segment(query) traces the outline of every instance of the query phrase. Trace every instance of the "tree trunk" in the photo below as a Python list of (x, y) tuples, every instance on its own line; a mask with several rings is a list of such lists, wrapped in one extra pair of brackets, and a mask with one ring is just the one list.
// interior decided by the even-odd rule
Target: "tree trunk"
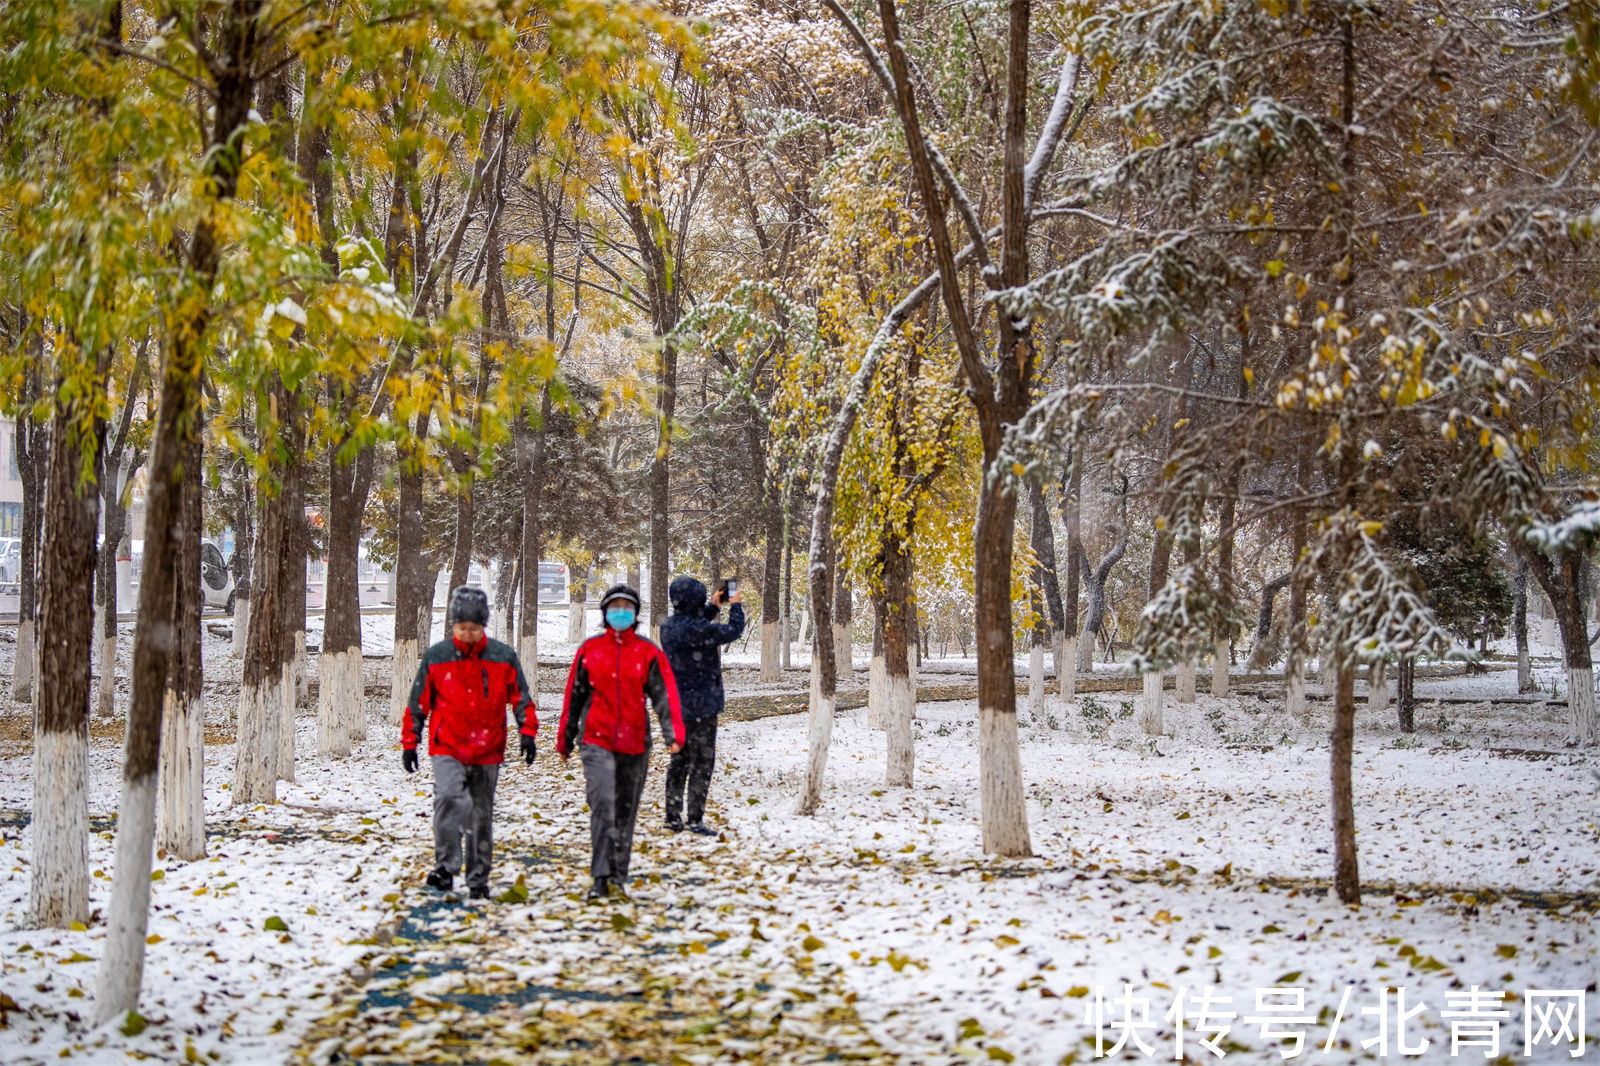
[(531, 430), (518, 420), (515, 440), (522, 482), (521, 605), (516, 646), (530, 688), (535, 694), (538, 690), (538, 640), (540, 563), (543, 551), (542, 524), (539, 507), (544, 489), (546, 442), (546, 430), (550, 414), (549, 388), (546, 384), (540, 390), (540, 419)]
[(1402, 732), (1408, 734), (1415, 731), (1415, 711), (1414, 686), (1416, 659), (1409, 657), (1401, 659), (1398, 665), (1397, 696), (1397, 712), (1399, 725)]
[[(889, 529), (882, 549), (883, 571), (883, 644), (884, 704), (883, 725), (886, 735), (887, 764), (886, 787), (911, 788), (914, 768), (913, 722), (915, 706), (915, 683), (911, 674), (909, 658), (909, 615), (913, 564), (908, 543), (900, 528)], [(910, 529), (914, 520), (914, 513), (907, 518), (906, 528)]]
[[(1219, 509), (1218, 567), (1220, 591), (1231, 613), (1234, 594), (1233, 558), (1235, 539), (1234, 531), (1237, 487), (1237, 478), (1232, 478), (1224, 494)], [(1229, 668), (1232, 656), (1232, 625), (1214, 634), (1211, 695), (1216, 698), (1226, 698), (1229, 693)]]
[(782, 598), (780, 613), (780, 638), (782, 667), (786, 670), (792, 668), (792, 647), (793, 643), (792, 612), (793, 590), (793, 553), (790, 541), (788, 519), (786, 515), (785, 524), (783, 567)]
[(101, 646), (101, 670), (97, 710), (99, 717), (112, 717), (115, 712), (115, 684), (117, 656), (119, 595), (117, 570), (119, 558), (123, 553), (128, 531), (128, 510), (122, 504), (122, 493), (134, 466), (132, 453), (124, 451), (116, 471), (107, 470), (103, 489), (104, 533), (97, 576), (98, 590), (102, 604), (101, 629), (99, 634)]
[(473, 489), (470, 484), (458, 491), (456, 498), (456, 514), (449, 588), (453, 590), (468, 583), (472, 550), (475, 503)]
[[(290, 612), (282, 601), (293, 593), (286, 573), (293, 566), (290, 547), (296, 538), (288, 471), (275, 486), (266, 474), (257, 485), (258, 514), (253, 559), (252, 585), (255, 591), (246, 656), (242, 671), (231, 801), (236, 806), (275, 803), (285, 716), (292, 724), (294, 703), (292, 670), (293, 636), (289, 629)], [(271, 384), (272, 407), (284, 413), (291, 403), (280, 379)], [(282, 423), (273, 428), (280, 438), (275, 448), (280, 456), (287, 445), (282, 439), (290, 435)]]
[(254, 497), (248, 464), (240, 458), (234, 465), (234, 477), (238, 494), (236, 511), (233, 517), (235, 545), (230, 567), (234, 581), (234, 616), (232, 640), (232, 657), (242, 660), (246, 649), (250, 610), (251, 580), (251, 547), (254, 535)]
[(766, 684), (780, 681), (782, 677), (779, 616), (781, 612), (785, 522), (783, 504), (783, 493), (774, 458), (767, 459), (767, 474), (761, 611), (760, 681)]
[[(669, 613), (669, 577), (670, 528), (669, 523), (671, 434), (675, 410), (677, 370), (677, 352), (675, 344), (662, 340), (657, 355), (657, 378), (659, 421), (657, 444), (649, 471), (650, 515), (650, 628), (652, 637), (658, 638), (661, 623)], [(675, 312), (669, 321), (657, 321), (658, 333), (662, 336), (676, 324)]]
[(869, 664), (867, 714), (867, 728), (881, 730), (885, 728), (887, 697), (884, 643), (884, 604), (880, 593), (872, 598), (874, 621), (872, 655)]
[(1358, 905), (1361, 900), (1356, 841), (1356, 826), (1353, 805), (1352, 764), (1355, 708), (1353, 664), (1340, 655), (1334, 664), (1335, 678), (1335, 704), (1331, 737), (1331, 766), (1335, 860), (1334, 886), (1339, 900), (1346, 905)]
[(568, 643), (574, 646), (581, 644), (585, 639), (589, 565), (569, 561), (570, 596), (568, 616)]
[[(1307, 621), (1307, 599), (1310, 576), (1300, 562), (1307, 543), (1307, 521), (1303, 508), (1296, 508), (1292, 524), (1291, 582), (1290, 586), (1287, 660), (1285, 669), (1286, 709), (1290, 715), (1300, 717), (1304, 724), (1310, 725), (1311, 718), (1305, 690), (1306, 658), (1308, 644)], [(1303, 493), (1309, 488), (1309, 460), (1303, 448), (1299, 463), (1298, 486)]]
[(421, 623), (422, 613), (427, 608), (431, 622), (432, 585), (423, 553), (423, 506), (422, 455), (429, 429), (430, 415), (426, 411), (416, 414), (410, 442), (402, 442), (399, 451), (399, 492), (396, 535), (396, 591), (391, 692), (390, 725), (400, 726), (422, 653), (430, 637), (431, 626)]
[[(188, 243), (185, 285), (194, 296), (176, 304), (178, 320), (171, 322), (155, 425), (146, 499), (144, 565), (136, 628), (123, 768), (123, 789), (116, 833), (115, 869), (106, 942), (96, 990), (93, 1025), (100, 1026), (137, 1006), (145, 952), (162, 709), (175, 643), (171, 630), (178, 620), (175, 601), (177, 551), (183, 540), (182, 486), (202, 475), (186, 461), (202, 432), (200, 384), (206, 334), (212, 316), (211, 292), (220, 259), (214, 208), (201, 217)], [(239, 149), (252, 105), (260, 0), (237, 0), (219, 13), (215, 92), (204, 158), (209, 181), (199, 186), (219, 203), (234, 197), (241, 163)]]
[(1537, 691), (1537, 685), (1533, 677), (1528, 635), (1527, 614), (1528, 599), (1527, 594), (1528, 567), (1526, 560), (1519, 555), (1514, 576), (1514, 632), (1516, 645), (1518, 692), (1523, 694)]
[[(181, 541), (175, 546), (178, 568), (175, 587), (177, 628), (176, 651), (170, 663), (164, 706), (158, 780), (157, 846), (179, 861), (194, 861), (205, 856), (203, 769), (204, 763), (204, 684), (202, 654), (201, 540), (203, 533), (202, 489), (199, 477), (185, 479), (180, 495)], [(198, 439), (189, 442), (186, 468), (198, 471), (203, 463), (203, 447)]]
[(1387, 665), (1387, 661), (1381, 660), (1372, 664), (1369, 671), (1369, 692), (1368, 705), (1370, 710), (1380, 712), (1387, 709), (1389, 702), (1389, 695)]
[[(1154, 683), (1146, 674), (1141, 712), (1141, 725), (1144, 731), (1152, 735), (1164, 734), (1164, 690), (1161, 672), (1156, 671)], [(1172, 539), (1171, 534), (1158, 529), (1155, 534), (1149, 573), (1148, 593), (1152, 600), (1164, 586), (1168, 577)], [(1179, 684), (1182, 685), (1181, 666)]]
[[(1065, 634), (1067, 626), (1057, 570), (1054, 532), (1047, 500), (1042, 486), (1033, 483), (1030, 487), (1031, 547), (1037, 560), (1036, 583), (1041, 602), (1035, 603), (1034, 649), (1030, 663), (1030, 701), (1034, 715), (1043, 714), (1046, 708), (1043, 650), (1048, 642), (1063, 697), (1069, 701), (1073, 698), (1073, 680), (1062, 680), (1062, 674), (1072, 672), (1065, 659)], [(1074, 596), (1076, 592), (1076, 581), (1071, 582)], [(1038, 688), (1037, 696), (1032, 690)]]
[(328, 452), (329, 502), (326, 529), (327, 557), (317, 719), (317, 750), (320, 758), (349, 756), (353, 743), (366, 739), (365, 695), (361, 669), (362, 653), (359, 571), (360, 538), (374, 457), (370, 448), (362, 449), (353, 462), (341, 462), (342, 441), (333, 443)]
[(93, 642), (93, 586), (100, 493), (94, 480), (84, 481), (82, 471), (89, 465), (99, 476), (104, 425), (92, 415), (62, 408), (69, 401), (58, 397), (46, 478), (43, 560), (40, 569), (40, 616), (50, 622), (39, 648), (39, 689), (36, 695), (33, 782), (33, 854), (30, 898), (33, 921), (42, 926), (63, 927), (88, 920), (88, 756), (91, 647)]
[(1267, 647), (1273, 618), (1275, 597), (1290, 581), (1293, 576), (1292, 572), (1281, 575), (1265, 583), (1262, 590), (1257, 622), (1247, 666), (1248, 670), (1265, 670), (1270, 664), (1267, 658)]
[(15, 423), (14, 443), (22, 485), (22, 518), (19, 552), (19, 621), (11, 691), (13, 702), (32, 703), (34, 673), (36, 664), (36, 629), (41, 521), (43, 502), (44, 477), (49, 451), (48, 433), (25, 412)]
[(306, 636), (307, 567), (309, 552), (309, 530), (305, 515), (304, 457), (306, 439), (300, 404), (299, 390), (287, 394), (286, 417), (283, 426), (287, 441), (284, 471), (283, 520), (288, 528), (285, 540), (287, 554), (280, 576), (282, 591), (279, 606), (284, 616), (279, 627), (284, 635), (279, 659), (282, 708), (277, 720), (279, 728), (276, 773), (279, 780), (295, 781), (297, 711), (308, 695)]
[(835, 653), (839, 658), (839, 670), (848, 678), (853, 672), (852, 649), (850, 631), (852, 616), (852, 596), (849, 574), (843, 565), (836, 565), (833, 616)]
[[(1081, 525), (1082, 503), (1082, 459), (1079, 450), (1074, 448), (1067, 490), (1062, 503), (1067, 539), (1066, 586), (1057, 648), (1059, 653), (1055, 661), (1062, 700), (1069, 704), (1074, 702), (1080, 635), (1078, 619), (1080, 582), (1083, 551)], [(1091, 630), (1087, 641), (1092, 655), (1093, 634)]]

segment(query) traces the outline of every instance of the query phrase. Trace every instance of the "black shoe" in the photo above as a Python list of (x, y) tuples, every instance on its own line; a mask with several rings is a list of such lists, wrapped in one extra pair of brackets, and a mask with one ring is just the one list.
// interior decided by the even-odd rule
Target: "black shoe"
[(681, 818), (670, 816), (666, 819), (665, 825), (668, 830), (674, 833), (683, 831), (685, 827), (684, 823)]
[(451, 890), (453, 883), (453, 876), (445, 870), (436, 868), (426, 877), (426, 884), (430, 887), (438, 890), (447, 892)]
[(702, 836), (714, 836), (718, 835), (718, 831), (705, 825), (701, 822), (694, 822), (687, 826), (689, 831)]
[(469, 889), (468, 895), (470, 899), (488, 899), (490, 894), (487, 886), (474, 886)]
[(611, 899), (624, 902), (631, 902), (632, 897), (627, 892), (620, 882), (610, 879), (607, 883), (607, 890)]
[(593, 902), (602, 901), (608, 898), (609, 892), (608, 879), (604, 877), (596, 877), (587, 895), (587, 902)]

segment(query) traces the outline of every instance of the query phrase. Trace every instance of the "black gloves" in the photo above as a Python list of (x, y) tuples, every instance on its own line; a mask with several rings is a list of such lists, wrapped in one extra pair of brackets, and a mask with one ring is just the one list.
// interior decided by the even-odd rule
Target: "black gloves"
[(525, 764), (532, 765), (536, 756), (535, 737), (524, 734), (520, 736), (521, 753), (523, 757)]
[(415, 773), (418, 768), (418, 757), (416, 749), (412, 748), (402, 750), (402, 765), (406, 773)]

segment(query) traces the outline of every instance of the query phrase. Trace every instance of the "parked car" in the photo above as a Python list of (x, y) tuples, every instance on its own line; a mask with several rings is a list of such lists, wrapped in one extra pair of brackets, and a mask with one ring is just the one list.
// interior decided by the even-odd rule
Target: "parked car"
[(204, 608), (220, 608), (229, 612), (233, 611), (235, 582), (231, 570), (218, 545), (210, 540), (203, 540), (201, 548), (201, 584)]

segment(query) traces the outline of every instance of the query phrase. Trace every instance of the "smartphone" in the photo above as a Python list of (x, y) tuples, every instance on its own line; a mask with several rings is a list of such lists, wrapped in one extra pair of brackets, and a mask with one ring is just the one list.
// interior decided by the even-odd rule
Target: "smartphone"
[(725, 579), (722, 584), (721, 589), (723, 599), (726, 603), (738, 590), (738, 583), (737, 579)]

